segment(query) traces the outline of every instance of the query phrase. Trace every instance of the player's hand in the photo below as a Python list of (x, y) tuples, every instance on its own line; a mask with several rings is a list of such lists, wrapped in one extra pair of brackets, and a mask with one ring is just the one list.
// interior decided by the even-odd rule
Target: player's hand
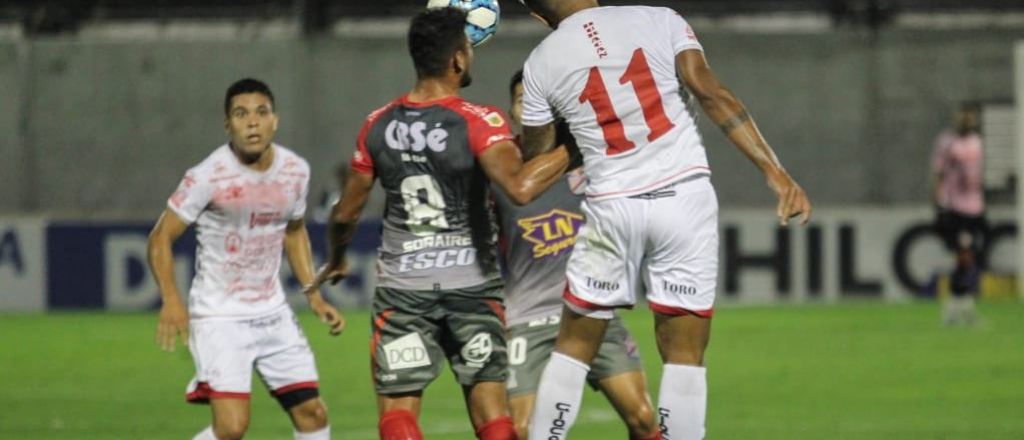
[(162, 305), (159, 317), (158, 329), (156, 337), (158, 345), (165, 351), (171, 352), (175, 351), (178, 336), (180, 336), (184, 345), (188, 346), (189, 336), (189, 323), (188, 314), (183, 304), (179, 301), (167, 301)]
[(346, 326), (346, 322), (342, 314), (332, 305), (323, 300), (319, 292), (315, 292), (310, 298), (310, 307), (321, 321), (330, 327), (330, 334), (334, 336), (340, 335)]
[(787, 174), (783, 172), (768, 179), (769, 186), (775, 191), (779, 201), (777, 207), (777, 215), (780, 220), (780, 224), (784, 226), (788, 224), (790, 218), (800, 216), (800, 225), (806, 225), (810, 219), (811, 213), (811, 205), (804, 190)]
[(329, 262), (323, 265), (317, 272), (312, 282), (308, 285), (304, 286), (303, 293), (307, 295), (321, 287), (325, 282), (330, 281), (333, 285), (345, 278), (349, 275), (347, 260), (344, 260), (339, 263), (333, 264)]

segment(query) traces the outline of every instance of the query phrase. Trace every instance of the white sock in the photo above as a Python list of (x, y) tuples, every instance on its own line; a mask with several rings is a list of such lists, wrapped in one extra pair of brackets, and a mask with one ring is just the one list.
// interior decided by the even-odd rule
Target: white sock
[(577, 417), (589, 367), (583, 363), (563, 354), (553, 352), (542, 374), (538, 389), (534, 411), (530, 420), (529, 440), (558, 440), (565, 439), (568, 431)]
[(330, 440), (330, 425), (320, 430), (311, 432), (304, 432), (294, 431), (294, 440)]
[(212, 426), (207, 428), (195, 436), (192, 440), (218, 440), (214, 434)]
[(664, 364), (660, 389), (658, 414), (663, 438), (675, 440), (700, 440), (704, 438), (705, 426), (707, 391), (706, 371), (704, 367), (670, 364)]

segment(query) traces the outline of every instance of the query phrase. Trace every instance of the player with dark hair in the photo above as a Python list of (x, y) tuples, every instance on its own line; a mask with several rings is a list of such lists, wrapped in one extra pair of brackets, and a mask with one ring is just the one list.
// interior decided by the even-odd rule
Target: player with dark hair
[(943, 324), (972, 326), (977, 320), (975, 299), (978, 289), (978, 281), (987, 223), (985, 217), (984, 192), (982, 183), (984, 153), (979, 132), (980, 109), (976, 103), (966, 102), (957, 109), (954, 119), (954, 128), (941, 133), (936, 140), (931, 161), (933, 194), (937, 210), (937, 227), (948, 249), (955, 253), (956, 265), (950, 280), (952, 296), (945, 304), (943, 315)]
[[(526, 439), (541, 372), (552, 351), (558, 333), (567, 262), (578, 232), (584, 221), (580, 207), (585, 187), (582, 168), (572, 166), (563, 179), (529, 205), (517, 206), (499, 191), (495, 193), (505, 248), (508, 335), (509, 367), (508, 391), (510, 406), (518, 437)], [(601, 390), (626, 424), (632, 438), (650, 438), (658, 432), (636, 342), (616, 315), (611, 321), (587, 379), (594, 388)], [(510, 117), (516, 129), (520, 128), (522, 91), (522, 71), (513, 75), (510, 86), (511, 98)], [(571, 151), (574, 141), (568, 131), (559, 127), (558, 143), (567, 145)]]
[(438, 8), (418, 13), (411, 21), (407, 42), (418, 77), (412, 91), (370, 114), (359, 135), (346, 190), (334, 208), (328, 226), (329, 242), (328, 263), (321, 269), (311, 287), (346, 276), (345, 252), (376, 178), (387, 194), (378, 264), (378, 281), (373, 302), (372, 372), (378, 399), (380, 439), (387, 440), (422, 440), (417, 421), (424, 388), (438, 376), (446, 358), (463, 388), (468, 412), (477, 437), (484, 440), (514, 440), (513, 422), (508, 415), (505, 388), (507, 370), (503, 283), (496, 260), (494, 217), (488, 202), (488, 178), (518, 203), (526, 203), (562, 178), (570, 156), (561, 146), (524, 165), (505, 118), (498, 109), (465, 102), (458, 93), (469, 82), (473, 51), (464, 31), (466, 13), (456, 8)]
[(555, 114), (566, 120), (585, 159), (585, 173), (589, 181), (582, 209), (586, 219), (567, 266), (568, 285), (555, 352), (542, 373), (529, 439), (562, 440), (577, 415), (585, 380), (616, 308), (634, 306), (637, 296), (645, 294), (655, 317), (656, 340), (664, 364), (658, 403), (662, 438), (693, 440), (703, 438), (707, 388), (703, 356), (709, 340), (716, 286), (718, 247), (718, 207), (702, 142), (690, 107), (680, 92), (693, 95), (709, 117), (764, 174), (778, 197), (777, 213), (783, 224), (799, 213), (803, 224), (809, 220), (810, 204), (803, 190), (786, 172), (738, 99), (722, 85), (707, 63), (697, 37), (685, 20), (672, 9), (637, 6), (600, 7), (595, 0), (524, 0), (536, 18), (555, 30), (533, 50), (524, 66), (523, 126), (524, 152), (528, 158), (553, 147)]
[[(250, 413), (249, 401), (253, 367), (291, 418), (296, 440), (330, 440), (327, 412), (319, 396), (317, 371), (312, 351), (288, 303), (279, 279), (282, 251), (286, 255), (297, 279), (304, 284), (310, 282), (315, 274), (304, 218), (310, 173), (309, 164), (294, 152), (272, 142), (278, 123), (270, 89), (260, 81), (245, 78), (231, 85), (225, 96), (225, 128), (231, 140), (187, 172), (149, 237), (148, 262), (159, 286), (163, 302), (160, 313), (157, 341), (164, 350), (174, 351), (178, 335), (189, 343), (197, 372), (188, 389), (187, 401), (211, 404), (213, 423), (193, 440), (240, 440), (248, 429)], [(191, 285), (187, 312), (176, 285), (172, 245), (193, 222), (197, 233), (196, 274)], [(336, 336), (344, 327), (343, 317), (334, 307), (324, 301), (318, 289), (305, 292), (311, 308)]]

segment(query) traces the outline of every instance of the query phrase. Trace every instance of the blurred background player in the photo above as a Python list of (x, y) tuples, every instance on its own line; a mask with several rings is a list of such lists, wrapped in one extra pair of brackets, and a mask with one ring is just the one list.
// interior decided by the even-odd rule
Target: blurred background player
[[(507, 384), (510, 406), (518, 438), (526, 439), (541, 372), (553, 349), (559, 326), (566, 265), (578, 232), (584, 220), (580, 207), (586, 182), (580, 167), (568, 170), (566, 177), (532, 202), (519, 207), (500, 191), (495, 191), (502, 236), (507, 248), (503, 250), (506, 265), (507, 321), (509, 332), (509, 378)], [(616, 315), (611, 321), (587, 378), (593, 387), (602, 391), (626, 424), (631, 438), (657, 438), (658, 431), (635, 340)], [(511, 99), (510, 117), (515, 128), (519, 130), (522, 111), (522, 70), (512, 76), (510, 85)], [(574, 142), (563, 122), (559, 127), (557, 142), (575, 150)]]
[[(327, 412), (319, 396), (317, 371), (312, 351), (287, 301), (279, 279), (282, 250), (288, 259), (297, 279), (306, 285), (315, 275), (304, 218), (310, 170), (307, 162), (292, 151), (272, 142), (278, 125), (272, 93), (266, 84), (253, 79), (243, 79), (229, 86), (224, 103), (225, 127), (231, 142), (220, 147), (198, 165), (189, 170), (149, 236), (149, 264), (159, 286), (163, 304), (160, 312), (157, 341), (164, 350), (174, 351), (178, 335), (189, 342), (197, 373), (188, 388), (187, 400), (194, 403), (210, 403), (214, 424), (195, 436), (194, 440), (241, 440), (249, 425), (251, 376), (253, 367), (292, 420), (295, 440), (330, 440)], [(187, 312), (175, 283), (172, 243), (194, 222), (198, 243), (196, 271), (189, 293), (189, 306)], [(306, 293), (311, 308), (336, 336), (344, 327), (343, 317), (314, 289)]]
[(373, 302), (372, 368), (380, 415), (379, 430), (381, 440), (417, 440), (423, 438), (417, 422), (423, 391), (439, 374), (446, 358), (463, 388), (468, 412), (477, 437), (484, 440), (514, 440), (513, 420), (508, 415), (505, 388), (507, 369), (503, 285), (496, 259), (494, 218), (488, 202), (488, 177), (517, 203), (526, 203), (560, 180), (570, 158), (563, 147), (524, 165), (504, 116), (498, 109), (469, 103), (458, 96), (461, 88), (469, 85), (473, 51), (464, 32), (466, 13), (453, 7), (422, 11), (411, 20), (407, 41), (418, 79), (411, 92), (370, 114), (360, 133), (345, 193), (333, 210), (328, 228), (328, 262), (318, 274), (312, 288), (329, 279), (336, 281), (346, 275), (345, 253), (376, 177), (386, 192), (386, 206), (378, 265), (378, 281)]
[(345, 184), (347, 180), (350, 164), (347, 162), (343, 162), (336, 165), (334, 169), (334, 186), (324, 190), (320, 197), (320, 202), (314, 213), (314, 219), (318, 222), (325, 224), (333, 207), (341, 197), (344, 191)]
[(945, 304), (942, 321), (947, 325), (973, 325), (976, 320), (975, 297), (978, 291), (986, 227), (984, 194), (982, 177), (984, 155), (982, 141), (979, 134), (980, 108), (976, 103), (964, 103), (957, 110), (954, 117), (954, 127), (941, 133), (936, 140), (931, 162), (933, 195), (937, 210), (937, 227), (948, 249), (955, 253), (956, 265), (950, 280), (951, 297)]
[(527, 158), (554, 146), (555, 114), (566, 119), (585, 159), (584, 171), (589, 180), (583, 210), (586, 220), (567, 266), (568, 284), (558, 340), (541, 379), (529, 439), (562, 440), (578, 414), (584, 382), (603, 339), (614, 308), (633, 306), (638, 293), (644, 292), (655, 315), (656, 340), (664, 364), (657, 413), (663, 438), (696, 440), (704, 437), (707, 389), (704, 355), (709, 339), (718, 270), (718, 205), (702, 143), (693, 116), (680, 95), (680, 79), (715, 124), (766, 175), (768, 185), (778, 196), (777, 214), (784, 226), (790, 217), (802, 214), (802, 224), (809, 220), (810, 204), (801, 188), (786, 172), (738, 99), (719, 82), (704, 58), (702, 47), (686, 21), (672, 9), (644, 7), (599, 7), (595, 0), (524, 0), (534, 16), (554, 30), (533, 51), (524, 65), (523, 138)]

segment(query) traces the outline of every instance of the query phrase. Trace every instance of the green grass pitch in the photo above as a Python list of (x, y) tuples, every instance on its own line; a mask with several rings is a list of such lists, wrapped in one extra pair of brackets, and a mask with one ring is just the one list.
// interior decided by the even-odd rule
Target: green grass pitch
[[(985, 325), (974, 330), (941, 328), (937, 303), (816, 305), (768, 307), (719, 307), (707, 359), (710, 394), (707, 424), (708, 439), (813, 440), (873, 439), (914, 440), (977, 440), (1024, 439), (1024, 306), (1015, 302), (982, 303)], [(154, 342), (156, 314), (61, 313), (36, 316), (0, 315), (0, 332), (4, 339), (0, 360), (0, 438), (23, 440), (187, 440), (209, 423), (208, 408), (183, 403), (183, 391), (194, 370), (186, 348), (171, 354), (159, 351)], [(368, 371), (369, 322), (367, 312), (348, 311), (349, 330), (341, 338), (331, 338), (307, 311), (301, 317), (318, 359), (323, 394), (328, 405), (335, 439), (367, 440), (376, 438), (376, 408)], [(473, 439), (459, 389), (447, 372), (427, 390), (421, 423), (425, 436), (430, 440)], [(587, 391), (582, 412), (570, 439), (626, 439), (626, 433), (611, 407), (595, 392)], [(291, 439), (291, 429), (286, 417), (258, 383), (254, 385), (252, 422), (247, 440)], [(646, 363), (652, 395), (655, 399), (660, 368), (652, 337), (650, 312), (639, 309), (624, 314), (639, 342)]]

